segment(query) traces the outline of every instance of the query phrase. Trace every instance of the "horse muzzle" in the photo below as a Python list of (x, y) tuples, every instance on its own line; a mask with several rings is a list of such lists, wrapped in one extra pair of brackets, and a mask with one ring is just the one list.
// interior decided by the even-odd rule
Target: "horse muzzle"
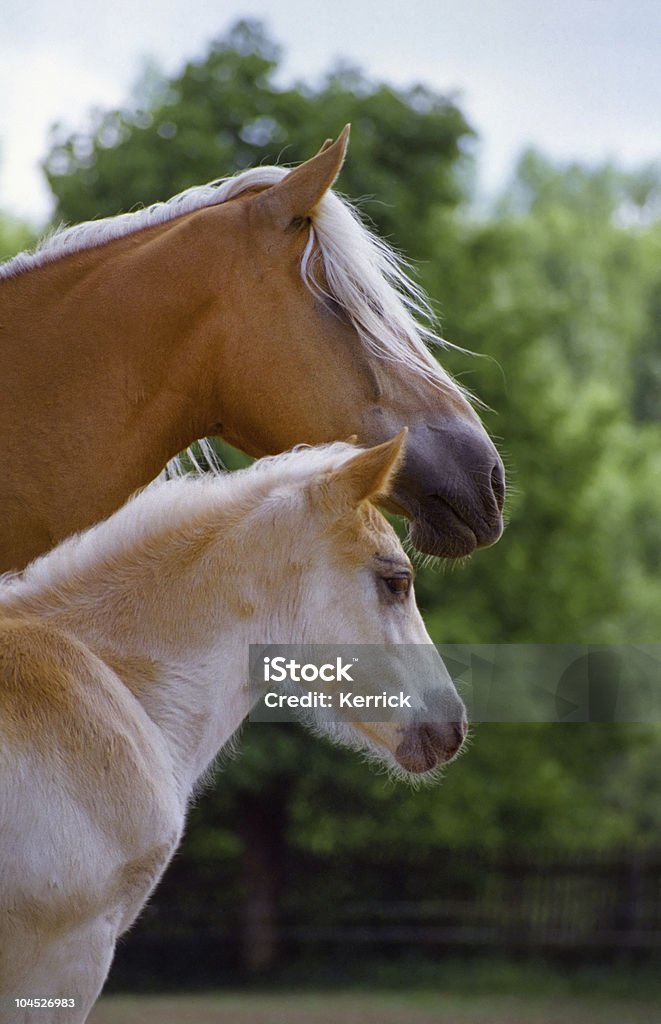
[(416, 549), (434, 556), (457, 558), (471, 554), (474, 550), (492, 545), (499, 539), (503, 531), (503, 509), (505, 498), (505, 476), (503, 464), (493, 444), (481, 427), (450, 421), (440, 425), (426, 424), (412, 428), (407, 445), (405, 461), (388, 500), (393, 510), (401, 512), (411, 521), (410, 540)]

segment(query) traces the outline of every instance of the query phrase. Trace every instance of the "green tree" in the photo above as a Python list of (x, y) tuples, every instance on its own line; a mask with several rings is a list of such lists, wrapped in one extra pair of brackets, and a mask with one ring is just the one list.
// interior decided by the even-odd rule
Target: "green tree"
[(71, 222), (112, 214), (169, 197), (185, 188), (264, 163), (301, 161), (314, 153), (326, 137), (335, 137), (347, 121), (355, 125), (350, 158), (342, 175), (341, 186), (351, 196), (375, 195), (379, 203), (369, 205), (369, 213), (382, 230), (419, 258), (432, 246), (425, 217), (428, 206), (452, 206), (462, 197), (455, 167), (471, 131), (455, 103), (421, 86), (402, 90), (366, 78), (360, 71), (339, 66), (316, 88), (301, 82), (287, 88), (276, 83), (282, 54), (258, 22), (241, 21), (202, 58), (188, 63), (179, 75), (166, 82), (150, 67), (124, 110), (95, 111), (90, 130), (73, 132), (56, 126), (44, 169), (57, 200), (56, 218)]
[[(510, 476), (509, 523), (504, 541), (457, 572), (423, 577), (420, 589), (438, 642), (656, 642), (661, 611), (660, 557), (661, 472), (659, 423), (641, 415), (641, 361), (650, 361), (660, 342), (654, 304), (659, 293), (659, 224), (631, 227), (621, 217), (627, 193), (613, 169), (555, 168), (537, 155), (524, 156), (514, 182), (493, 216), (485, 222), (454, 218), (455, 227), (438, 247), (434, 267), (445, 288), (444, 317), (448, 336), (490, 356), (475, 361), (467, 382), (498, 414), (486, 417), (501, 441)], [(466, 359), (448, 352), (443, 361), (464, 370)]]

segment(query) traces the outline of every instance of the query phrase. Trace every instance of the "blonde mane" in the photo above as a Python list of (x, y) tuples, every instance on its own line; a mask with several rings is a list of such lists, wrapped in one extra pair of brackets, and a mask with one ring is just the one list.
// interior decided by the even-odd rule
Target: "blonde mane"
[(232, 525), (244, 520), (276, 491), (281, 499), (320, 475), (336, 469), (358, 452), (354, 445), (336, 442), (323, 446), (299, 446), (287, 453), (262, 459), (245, 469), (230, 473), (219, 470), (209, 472), (196, 470), (168, 479), (159, 478), (136, 495), (108, 519), (70, 537), (32, 563), (23, 572), (0, 575), (0, 600), (6, 612), (13, 600), (20, 602), (46, 592), (58, 591), (72, 580), (75, 584), (91, 573), (98, 577), (104, 567), (112, 570), (129, 553), (135, 552), (138, 560), (149, 561), (151, 551), (157, 551), (160, 559), (165, 540), (178, 544), (201, 532), (212, 534), (222, 528), (224, 520)]
[[(343, 309), (366, 346), (382, 358), (403, 364), (440, 387), (458, 392), (463, 390), (442, 370), (426, 346), (448, 344), (435, 333), (433, 312), (424, 293), (410, 278), (406, 261), (385, 242), (369, 231), (348, 201), (329, 190), (315, 209), (311, 219), (309, 240), (301, 263), (302, 278), (312, 292), (322, 292), (314, 266), (320, 260), (330, 296)], [(164, 202), (160, 202), (140, 210), (57, 230), (42, 240), (34, 251), (19, 254), (0, 266), (0, 281), (34, 270), (74, 253), (97, 247), (148, 228), (167, 223), (192, 212), (229, 201), (250, 189), (268, 187), (282, 180), (290, 172), (287, 167), (265, 166), (247, 170), (234, 176), (191, 188)]]

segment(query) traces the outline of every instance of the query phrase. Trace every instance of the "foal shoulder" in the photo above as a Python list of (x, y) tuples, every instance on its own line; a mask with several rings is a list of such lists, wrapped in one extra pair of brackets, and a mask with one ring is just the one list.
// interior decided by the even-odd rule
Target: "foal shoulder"
[(6, 750), (29, 752), (32, 762), (50, 763), (73, 780), (80, 795), (101, 789), (109, 801), (120, 802), (131, 794), (134, 802), (141, 781), (150, 791), (155, 774), (165, 781), (168, 777), (169, 759), (160, 734), (137, 701), (110, 666), (79, 640), (64, 631), (38, 619), (0, 616), (0, 730)]
[(32, 931), (57, 931), (103, 915), (121, 924), (132, 920), (163, 870), (182, 833), (183, 815), (172, 795), (167, 754), (149, 729), (143, 711), (112, 670), (78, 639), (37, 619), (0, 617), (0, 830), (7, 839), (0, 858), (0, 919), (8, 913)]
[(0, 621), (0, 706), (3, 712), (3, 727), (18, 737), (28, 721), (31, 726), (31, 737), (36, 739), (35, 730), (48, 724), (51, 729), (56, 728), (60, 720), (73, 714), (76, 703), (76, 680), (89, 675), (91, 669), (84, 646), (60, 630), (32, 618), (1, 616)]

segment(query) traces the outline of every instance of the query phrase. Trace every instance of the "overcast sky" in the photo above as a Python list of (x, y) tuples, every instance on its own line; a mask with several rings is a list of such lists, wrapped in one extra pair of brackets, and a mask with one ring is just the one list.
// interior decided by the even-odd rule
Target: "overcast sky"
[(37, 165), (48, 149), (48, 126), (59, 119), (72, 127), (83, 127), (90, 107), (118, 105), (126, 99), (146, 57), (152, 58), (170, 75), (188, 59), (203, 55), (210, 40), (227, 30), (239, 17), (258, 17), (285, 50), (285, 77), (314, 81), (340, 58), (356, 63), (370, 75), (399, 85), (422, 81), (442, 91), (454, 93), (481, 138), (479, 163), (483, 188), (492, 190), (502, 183), (520, 150), (533, 143), (553, 157), (594, 161), (614, 157), (627, 167), (661, 158), (661, 0), (481, 0), (213, 0), (84, 0), (2, 0), (0, 19), (0, 209), (43, 223), (52, 205)]

